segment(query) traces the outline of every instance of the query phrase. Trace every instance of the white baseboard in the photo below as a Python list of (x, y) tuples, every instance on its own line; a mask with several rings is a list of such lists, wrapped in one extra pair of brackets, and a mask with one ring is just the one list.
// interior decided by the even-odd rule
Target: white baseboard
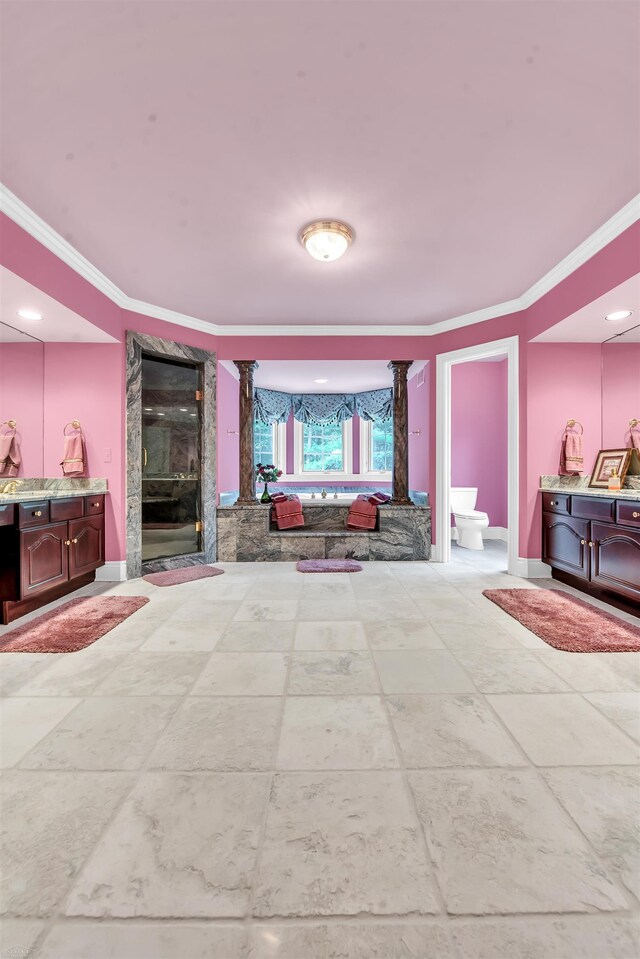
[(522, 578), (549, 578), (551, 575), (551, 567), (539, 559), (532, 559), (519, 557), (517, 561), (517, 570), (516, 575)]
[(108, 561), (101, 567), (96, 570), (96, 581), (100, 581), (119, 582), (126, 581), (127, 577), (126, 572), (126, 561)]
[[(506, 542), (508, 541), (508, 532), (507, 528), (498, 526), (493, 527), (489, 526), (482, 534), (483, 540), (496, 539)], [(456, 527), (451, 527), (451, 541), (457, 541), (458, 537), (458, 532)]]

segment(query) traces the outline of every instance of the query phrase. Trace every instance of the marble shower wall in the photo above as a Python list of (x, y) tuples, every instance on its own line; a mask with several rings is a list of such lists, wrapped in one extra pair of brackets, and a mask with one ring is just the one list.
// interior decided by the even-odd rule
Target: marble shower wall
[(139, 577), (143, 571), (142, 554), (142, 352), (161, 358), (171, 358), (201, 364), (203, 391), (200, 440), (201, 458), (201, 488), (202, 552), (157, 560), (144, 564), (144, 571), (153, 571), (216, 562), (216, 353), (133, 331), (126, 331), (127, 421), (127, 505), (126, 528), (127, 552), (127, 578)]

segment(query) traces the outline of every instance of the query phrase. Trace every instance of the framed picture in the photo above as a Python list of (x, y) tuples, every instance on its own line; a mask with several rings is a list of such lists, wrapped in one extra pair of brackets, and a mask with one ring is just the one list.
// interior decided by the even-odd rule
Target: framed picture
[(623, 449), (606, 449), (600, 450), (597, 456), (589, 483), (589, 488), (608, 489), (608, 481), (614, 470), (620, 478), (621, 485), (623, 482), (629, 466), (631, 455), (631, 449), (625, 448)]

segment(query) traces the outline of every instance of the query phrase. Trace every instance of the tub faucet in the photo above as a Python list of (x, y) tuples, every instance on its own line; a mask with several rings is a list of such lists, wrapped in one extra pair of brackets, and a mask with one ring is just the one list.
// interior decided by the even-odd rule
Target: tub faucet
[(327, 494), (327, 490), (324, 488), (322, 488), (321, 493), (321, 498), (327, 498), (328, 492)]

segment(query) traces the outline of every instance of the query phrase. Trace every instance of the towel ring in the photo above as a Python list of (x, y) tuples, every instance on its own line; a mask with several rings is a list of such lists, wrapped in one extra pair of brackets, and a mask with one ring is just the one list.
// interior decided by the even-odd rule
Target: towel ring
[(15, 431), (17, 428), (17, 422), (13, 419), (9, 419), (11, 420), (3, 421), (0, 425), (1, 426), (7, 425), (10, 429)]
[(65, 425), (63, 429), (63, 435), (71, 435), (66, 432), (68, 427), (71, 426), (75, 430), (81, 430), (81, 424), (79, 420), (75, 419)]
[(581, 436), (584, 431), (583, 425), (578, 421), (572, 418), (567, 421), (566, 426), (567, 429), (572, 428), (576, 426), (580, 426), (581, 432)]
[(629, 426), (630, 430), (632, 430), (636, 428), (639, 424), (639, 422), (637, 418), (631, 418), (629, 421)]

